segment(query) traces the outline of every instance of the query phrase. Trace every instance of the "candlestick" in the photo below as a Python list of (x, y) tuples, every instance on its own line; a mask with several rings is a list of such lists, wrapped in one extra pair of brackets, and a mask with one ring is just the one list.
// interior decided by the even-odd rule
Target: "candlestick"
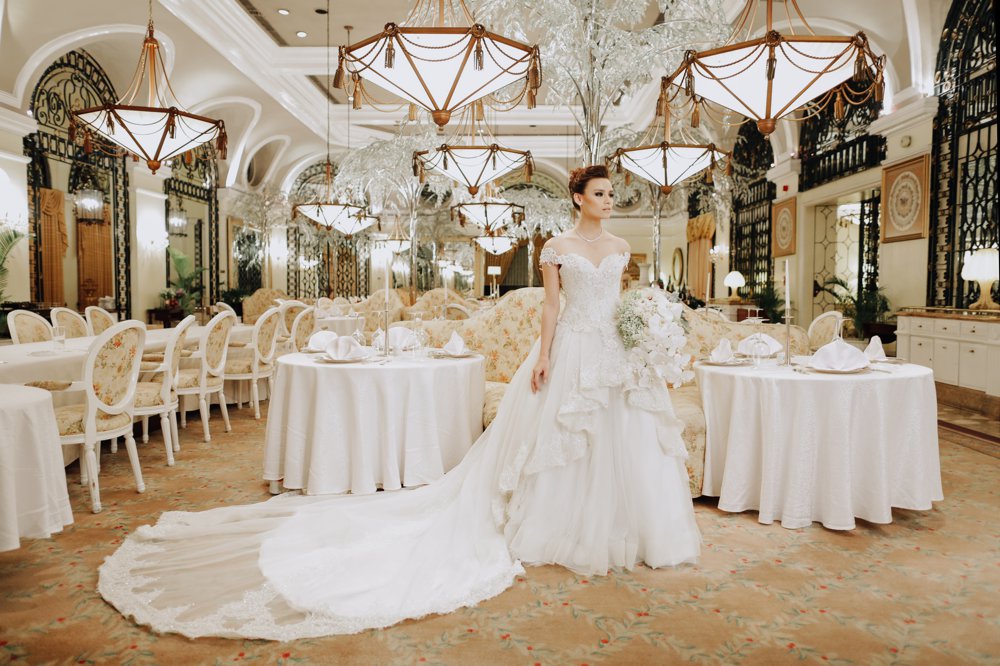
[(785, 304), (784, 313), (786, 338), (785, 343), (785, 366), (791, 366), (790, 343), (791, 332), (790, 329), (791, 323), (790, 300), (790, 285), (789, 260), (785, 260), (785, 273), (784, 277), (785, 289)]
[(707, 307), (709, 300), (710, 296), (711, 278), (711, 272), (708, 272), (706, 280), (706, 295), (705, 302)]

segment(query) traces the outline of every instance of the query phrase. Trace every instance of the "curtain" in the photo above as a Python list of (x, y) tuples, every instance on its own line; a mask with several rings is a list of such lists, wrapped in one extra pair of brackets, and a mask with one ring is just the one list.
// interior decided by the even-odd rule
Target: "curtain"
[(714, 213), (706, 213), (697, 217), (689, 219), (687, 227), (688, 253), (688, 276), (687, 281), (690, 294), (696, 298), (706, 300), (706, 291), (709, 285), (712, 268), (709, 251), (712, 246), (712, 241), (715, 231)]
[(43, 286), (41, 301), (61, 305), (65, 303), (63, 260), (68, 248), (68, 238), (65, 220), (64, 193), (58, 190), (43, 188), (39, 189), (39, 215), (41, 230), (41, 246)]
[(103, 296), (114, 296), (113, 269), (113, 253), (111, 213), (110, 205), (104, 204), (103, 221), (99, 224), (77, 224), (78, 287), (79, 301), (78, 308), (82, 310), (89, 306), (97, 304), (97, 300)]

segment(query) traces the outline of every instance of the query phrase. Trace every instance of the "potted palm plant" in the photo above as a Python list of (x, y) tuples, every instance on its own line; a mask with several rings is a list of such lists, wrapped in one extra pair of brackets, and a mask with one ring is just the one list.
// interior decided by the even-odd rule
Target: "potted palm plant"
[(783, 322), (784, 314), (784, 302), (783, 297), (775, 288), (772, 284), (765, 284), (754, 291), (751, 299), (762, 312), (764, 318), (773, 323), (779, 323)]
[[(24, 237), (23, 233), (16, 229), (6, 225), (0, 226), (0, 303), (5, 301), (5, 291), (7, 284), (7, 280), (8, 270), (6, 266), (6, 262), (10, 253), (20, 240)], [(0, 319), (0, 335), (7, 335), (6, 313)]]
[(882, 287), (878, 286), (874, 289), (862, 289), (858, 295), (852, 290), (850, 285), (842, 278), (834, 276), (826, 279), (820, 290), (832, 295), (842, 307), (844, 316), (852, 322), (855, 335), (866, 339), (877, 332), (873, 329), (885, 321), (891, 309), (889, 302)]
[[(200, 300), (200, 296), (204, 288), (202, 282), (202, 273), (206, 272), (208, 268), (195, 269), (190, 257), (172, 247), (168, 247), (167, 250), (172, 262), (176, 278), (170, 281), (172, 289), (161, 292), (161, 296), (165, 301), (165, 306), (177, 305), (186, 315), (193, 313), (195, 307)], [(177, 303), (170, 303), (171, 299)]]

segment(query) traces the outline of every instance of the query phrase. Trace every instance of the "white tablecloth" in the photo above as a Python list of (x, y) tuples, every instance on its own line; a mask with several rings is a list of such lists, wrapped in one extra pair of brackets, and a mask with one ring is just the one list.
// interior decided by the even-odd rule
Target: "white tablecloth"
[(0, 551), (18, 549), (20, 538), (46, 538), (73, 522), (67, 489), (58, 429), (49, 392), (41, 389), (0, 384)]
[(316, 322), (317, 329), (334, 332), (341, 336), (351, 335), (359, 327), (361, 331), (365, 331), (365, 317), (331, 316), (333, 317), (317, 317)]
[(266, 432), (264, 480), (283, 481), (284, 487), (314, 494), (353, 492), (359, 494), (376, 492), (376, 488), (394, 489), (430, 483), (457, 464), (481, 433), (485, 378), (485, 360), (478, 356), (461, 359), (414, 359), (395, 357), (387, 364), (324, 364), (316, 361), (316, 355), (296, 353), (278, 359), (277, 376), (270, 404)]
[(854, 375), (802, 374), (778, 365), (760, 368), (707, 366), (699, 363), (695, 367), (706, 417), (707, 439), (703, 493), (719, 497), (719, 508), (726, 511), (758, 510), (760, 523), (779, 521), (787, 528), (801, 528), (817, 520), (830, 529), (854, 529), (856, 516), (873, 523), (891, 523), (891, 507), (921, 510), (932, 509), (932, 502), (943, 499), (939, 462), (936, 393), (931, 371), (918, 365), (878, 365), (891, 373), (875, 372)]

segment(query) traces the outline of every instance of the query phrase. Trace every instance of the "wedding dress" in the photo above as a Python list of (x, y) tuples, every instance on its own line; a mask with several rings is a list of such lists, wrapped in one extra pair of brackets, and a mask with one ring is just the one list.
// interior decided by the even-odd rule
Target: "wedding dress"
[(609, 568), (630, 568), (640, 561), (657, 568), (696, 560), (701, 543), (689, 493), (680, 421), (675, 417), (664, 385), (646, 386), (633, 380), (614, 321), (627, 254), (608, 255), (598, 266), (579, 254), (559, 255), (545, 248), (541, 261), (559, 265), (566, 302), (552, 342), (550, 379), (536, 395), (530, 391), (531, 374), (539, 353), (538, 342), (512, 379), (496, 417), (459, 465), (429, 486), (371, 495), (313, 497), (285, 494), (262, 503), (196, 512), (165, 512), (156, 525), (139, 527), (100, 568), (99, 593), (122, 613), (161, 632), (176, 632), (189, 637), (216, 636), (283, 640), (362, 631), (478, 603), (507, 589), (525, 564), (557, 563), (583, 574), (606, 574)]

